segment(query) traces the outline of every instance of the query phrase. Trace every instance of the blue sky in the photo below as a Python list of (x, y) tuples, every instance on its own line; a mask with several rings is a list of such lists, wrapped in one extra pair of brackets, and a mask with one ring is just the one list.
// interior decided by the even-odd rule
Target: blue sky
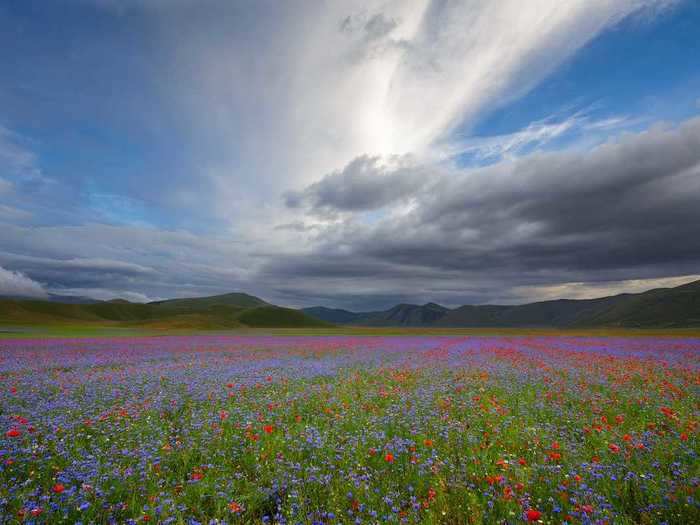
[[(614, 220), (630, 229), (593, 227), (583, 211), (571, 231), (568, 217), (523, 214), (531, 201), (565, 202), (572, 177), (587, 177), (564, 168), (551, 180), (531, 166), (567, 165), (567, 158), (611, 170), (588, 194), (604, 194), (608, 187), (646, 204), (661, 223), (692, 236), (691, 214), (679, 213), (679, 183), (691, 197), (697, 188), (692, 154), (687, 164), (659, 166), (652, 179), (624, 177), (612, 159), (695, 140), (693, 120), (700, 112), (699, 3), (679, 0), (488, 2), (395, 1), (315, 2), (76, 0), (50, 2), (16, 0), (0, 6), (0, 293), (61, 293), (142, 300), (243, 290), (283, 304), (375, 308), (397, 301), (482, 302), (518, 302), (561, 295), (586, 297), (695, 279), (700, 248), (672, 246), (665, 258), (652, 257), (643, 247), (650, 239), (634, 224), (632, 211)], [(588, 247), (570, 242), (588, 238), (602, 252), (579, 264), (564, 256)], [(612, 239), (630, 249), (611, 262), (603, 253)], [(486, 226), (475, 215), (476, 209), (500, 210)], [(551, 250), (555, 268), (529, 255)], [(652, 203), (643, 194), (653, 186), (657, 196)]]

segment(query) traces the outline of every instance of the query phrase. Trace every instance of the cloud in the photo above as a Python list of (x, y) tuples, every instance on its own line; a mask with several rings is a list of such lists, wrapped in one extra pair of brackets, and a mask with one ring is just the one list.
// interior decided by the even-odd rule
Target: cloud
[[(78, 226), (33, 227), (10, 225), (0, 228), (0, 264), (12, 270), (20, 271), (33, 279), (44, 283), (52, 293), (89, 296), (99, 289), (99, 297), (135, 297), (137, 293), (149, 297), (172, 297), (208, 295), (239, 290), (250, 290), (252, 281), (249, 268), (254, 267), (254, 255), (244, 253), (239, 243), (229, 239), (206, 237), (181, 231), (167, 231), (137, 226), (111, 226), (97, 223)], [(255, 286), (257, 292), (264, 293), (267, 289)]]
[(659, 288), (672, 288), (700, 280), (700, 274), (654, 279), (643, 279), (590, 283), (581, 282), (560, 284), (548, 286), (524, 287), (517, 287), (512, 291), (530, 300), (548, 300), (564, 298), (573, 299), (590, 299), (626, 293), (638, 293)]
[[(700, 261), (700, 208), (700, 117), (675, 126), (658, 124), (640, 133), (625, 133), (589, 151), (573, 150), (532, 154), (474, 169), (414, 162), (408, 158), (363, 158), (301, 192), (302, 207), (289, 209), (301, 218), (278, 230), (292, 241), (267, 245), (242, 242), (234, 235), (217, 237), (136, 226), (85, 225), (32, 227), (5, 224), (0, 230), (0, 265), (44, 284), (52, 292), (138, 299), (136, 293), (150, 298), (205, 295), (243, 290), (281, 304), (300, 306), (317, 303), (363, 309), (385, 307), (395, 302), (512, 303), (548, 297), (555, 292), (580, 294), (619, 289), (614, 283), (633, 279), (653, 285), (655, 279), (696, 274)], [(319, 217), (318, 210), (342, 215), (343, 221)], [(378, 206), (384, 212), (368, 222), (365, 216), (375, 214)], [(417, 182), (401, 186), (403, 176)]]
[(19, 272), (13, 272), (0, 266), (0, 296), (13, 296), (22, 297), (45, 298), (48, 296), (42, 285)]
[(103, 301), (108, 301), (114, 299), (123, 299), (137, 303), (145, 303), (161, 299), (159, 298), (152, 298), (145, 294), (137, 292), (121, 290), (104, 289), (100, 288), (62, 288), (55, 290), (49, 290), (61, 296), (77, 296), (90, 298)]
[[(307, 289), (335, 287), (342, 281), (346, 287), (375, 285), (375, 290), (393, 291), (410, 288), (430, 290), (451, 302), (464, 299), (514, 301), (523, 296), (508, 290), (518, 286), (533, 287), (551, 284), (659, 278), (695, 274), (700, 261), (700, 207), (700, 118), (694, 118), (676, 127), (657, 125), (641, 133), (626, 133), (590, 151), (575, 150), (532, 154), (510, 161), (503, 161), (484, 168), (464, 170), (422, 167), (422, 178), (433, 178), (429, 188), (419, 188), (409, 195), (415, 204), (408, 213), (386, 216), (370, 226), (358, 220), (328, 225), (312, 250), (303, 256), (280, 257), (267, 263), (265, 274), (304, 278)], [(392, 187), (392, 175), (381, 170), (374, 179)], [(348, 209), (341, 198), (337, 209)], [(374, 188), (374, 194), (383, 195), (383, 188)]]
[(413, 194), (428, 182), (424, 172), (416, 167), (409, 157), (391, 157), (384, 161), (379, 157), (360, 156), (353, 160), (343, 169), (327, 175), (301, 192), (289, 192), (285, 198), (286, 205), (291, 208), (306, 206), (316, 213), (332, 211), (361, 211), (378, 209), (401, 200)]
[(138, 275), (147, 275), (155, 273), (153, 269), (141, 265), (128, 262), (98, 258), (84, 258), (54, 259), (39, 257), (34, 257), (4, 253), (0, 253), (0, 257), (28, 267), (37, 268), (56, 269), (70, 271), (79, 271), (84, 273), (97, 272), (103, 272), (109, 274)]
[[(198, 173), (196, 200), (185, 201), (193, 182), (186, 178), (172, 182), (164, 190), (181, 205), (229, 222), (238, 232), (264, 224), (272, 203), (282, 194), (312, 185), (325, 175), (341, 171), (356, 159), (410, 154), (419, 158), (451, 143), (455, 126), (467, 131), (480, 115), (524, 94), (596, 36), (629, 15), (643, 9), (667, 4), (661, 0), (541, 0), (525, 9), (519, 0), (491, 2), (396, 1), (368, 1), (356, 2), (328, 2), (321, 4), (256, 4), (255, 10), (215, 2), (210, 10), (193, 9), (188, 3), (146, 11), (160, 29), (160, 62), (154, 67), (168, 75), (162, 99), (181, 115), (188, 143), (187, 167)], [(289, 210), (276, 209), (274, 213), (289, 215)]]
[(288, 208), (305, 208), (318, 215), (327, 216), (335, 212), (353, 212), (375, 210), (412, 198), (420, 189), (431, 190), (430, 183), (450, 175), (447, 165), (436, 162), (468, 154), (475, 163), (515, 158), (537, 150), (565, 134), (574, 130), (581, 132), (592, 130), (612, 130), (621, 128), (630, 121), (622, 116), (593, 121), (580, 112), (570, 117), (557, 121), (552, 117), (531, 123), (524, 129), (505, 135), (470, 138), (460, 144), (456, 143), (433, 157), (419, 160), (410, 155), (384, 157), (363, 155), (355, 158), (341, 170), (334, 171), (301, 191), (290, 191), (285, 194), (284, 201)]
[(579, 138), (584, 134), (590, 143), (596, 134), (601, 135), (601, 142), (612, 133), (633, 125), (641, 123), (639, 119), (633, 119), (623, 116), (615, 116), (597, 120), (591, 119), (583, 110), (565, 118), (561, 118), (555, 115), (530, 123), (523, 129), (507, 134), (483, 137), (470, 137), (461, 143), (456, 142), (446, 147), (442, 154), (448, 158), (459, 155), (466, 156), (476, 165), (520, 156), (538, 150), (542, 150), (558, 140), (565, 138)]

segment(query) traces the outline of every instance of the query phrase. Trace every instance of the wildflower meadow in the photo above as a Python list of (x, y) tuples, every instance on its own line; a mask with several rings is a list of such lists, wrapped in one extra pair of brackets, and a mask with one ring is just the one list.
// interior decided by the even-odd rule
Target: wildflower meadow
[(465, 337), (167, 336), (157, 338), (0, 339), (0, 523), (325, 524), (443, 524), (532, 523), (605, 524), (700, 523), (700, 470), (698, 428), (700, 417), (700, 339), (651, 337)]

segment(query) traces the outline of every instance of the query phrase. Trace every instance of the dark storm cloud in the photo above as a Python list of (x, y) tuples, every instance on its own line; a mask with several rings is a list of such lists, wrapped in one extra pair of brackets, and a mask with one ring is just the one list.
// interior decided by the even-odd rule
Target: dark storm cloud
[(534, 155), (525, 159), (447, 178), (417, 199), (421, 205), (407, 220), (383, 225), (359, 244), (361, 252), (387, 260), (437, 267), (476, 269), (480, 267), (559, 268), (586, 270), (640, 267), (650, 265), (696, 263), (700, 260), (700, 209), (697, 205), (700, 193), (700, 119), (694, 119), (673, 130), (654, 128), (642, 134), (623, 137), (619, 142), (606, 144), (590, 152), (570, 152)]
[(399, 166), (387, 167), (379, 157), (360, 156), (349, 163), (344, 169), (332, 173), (300, 192), (289, 192), (284, 199), (289, 208), (308, 207), (315, 213), (366, 211), (381, 208), (401, 200), (413, 194), (426, 183), (425, 173), (408, 164), (410, 159), (398, 157), (389, 160)]
[(415, 180), (434, 180), (429, 187), (404, 185), (394, 192), (398, 172), (382, 170), (373, 177), (370, 169), (378, 162), (359, 161), (363, 168), (359, 177), (343, 172), (331, 175), (303, 192), (315, 208), (341, 211), (370, 209), (411, 196), (417, 205), (409, 214), (380, 221), (376, 226), (335, 226), (322, 237), (311, 255), (305, 258), (279, 259), (269, 264), (265, 272), (295, 276), (320, 283), (343, 278), (367, 284), (374, 275), (376, 284), (391, 278), (410, 286), (413, 271), (413, 282), (433, 290), (446, 276), (453, 280), (452, 292), (442, 296), (478, 298), (482, 294), (459, 290), (465, 280), (474, 284), (492, 282), (491, 295), (507, 299), (508, 287), (579, 281), (587, 282), (622, 279), (651, 278), (697, 273), (700, 258), (700, 118), (692, 119), (675, 128), (656, 126), (641, 134), (627, 134), (594, 150), (535, 154), (521, 159), (475, 170), (432, 173), (429, 167), (411, 170)]

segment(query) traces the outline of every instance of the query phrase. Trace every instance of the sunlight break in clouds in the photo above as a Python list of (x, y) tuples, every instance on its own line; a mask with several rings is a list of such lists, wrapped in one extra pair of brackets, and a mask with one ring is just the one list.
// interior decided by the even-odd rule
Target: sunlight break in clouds
[[(267, 12), (258, 13), (260, 29), (269, 39), (263, 42), (244, 31), (237, 33), (202, 15), (185, 18), (192, 13), (175, 9), (158, 11), (171, 52), (171, 69), (177, 80), (167, 87), (180, 108), (189, 111), (200, 170), (212, 184), (213, 211), (237, 225), (236, 231), (241, 233), (249, 222), (259, 224), (259, 213), (283, 212), (271, 199), (339, 169), (360, 155), (427, 154), (437, 142), (450, 142), (450, 130), (470, 125), (478, 115), (525, 93), (584, 44), (634, 11), (668, 3), (655, 0), (540, 0), (523, 5), (519, 0), (492, 2), (378, 1), (326, 3), (312, 8), (307, 3), (278, 9), (271, 21)], [(216, 160), (202, 153), (216, 149)], [(255, 62), (240, 50), (255, 52)]]

